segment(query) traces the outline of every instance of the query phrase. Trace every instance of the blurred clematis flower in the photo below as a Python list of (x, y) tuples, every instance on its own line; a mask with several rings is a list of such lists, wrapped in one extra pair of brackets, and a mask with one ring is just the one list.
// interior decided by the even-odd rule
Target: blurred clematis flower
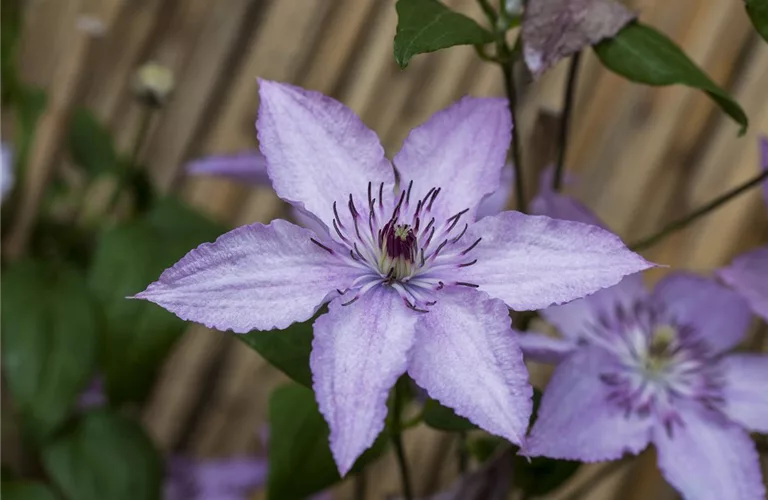
[(260, 81), (259, 139), (275, 193), (315, 219), (321, 229), (318, 233), (283, 221), (242, 226), (190, 252), (135, 298), (150, 300), (187, 320), (238, 333), (279, 328), (311, 318), (323, 304), (330, 301), (328, 313), (316, 319), (310, 364), (317, 403), (331, 430), (330, 446), (342, 477), (383, 429), (390, 387), (406, 372), (432, 397), (488, 431), (521, 444), (531, 410), (531, 390), (507, 307), (525, 311), (565, 302), (617, 283), (622, 277), (652, 266), (607, 231), (593, 226), (510, 212), (475, 220), (480, 201), (498, 189), (512, 128), (506, 100), (464, 98), (412, 131), (394, 160), (400, 183), (375, 134), (343, 104), (321, 94), (285, 84)]
[(10, 146), (3, 142), (0, 146), (0, 202), (2, 202), (10, 192), (12, 190), (15, 183), (15, 178), (13, 164), (13, 152)]
[(553, 66), (561, 59), (576, 53), (589, 46), (616, 35), (622, 27), (636, 18), (636, 14), (616, 0), (527, 0), (522, 25), (523, 53), (526, 64), (533, 75), (537, 77)]
[[(725, 354), (743, 339), (751, 319), (748, 305), (738, 294), (706, 278), (678, 272), (661, 281), (651, 293), (646, 290), (639, 274), (626, 277), (620, 284), (570, 303), (545, 309), (541, 314), (561, 331), (562, 339), (531, 333), (520, 336), (525, 358), (558, 364), (544, 395), (538, 417), (522, 451), (527, 455), (592, 462), (617, 459), (626, 453), (637, 454), (652, 442), (657, 448), (660, 468), (666, 479), (688, 499), (765, 499), (757, 451), (747, 431), (768, 432), (768, 391), (764, 391), (764, 381), (768, 379), (768, 356), (749, 354)], [(577, 219), (584, 217), (581, 209), (569, 212)], [(556, 206), (561, 207), (569, 201), (561, 200)], [(551, 197), (568, 198), (554, 193)]]
[[(717, 271), (718, 277), (743, 296), (749, 303), (755, 313), (768, 322), (768, 246), (762, 246), (736, 257), (730, 265)], [(768, 138), (764, 137), (761, 140), (761, 148), (762, 168), (768, 171)], [(763, 190), (766, 206), (768, 206), (768, 180), (763, 184)]]

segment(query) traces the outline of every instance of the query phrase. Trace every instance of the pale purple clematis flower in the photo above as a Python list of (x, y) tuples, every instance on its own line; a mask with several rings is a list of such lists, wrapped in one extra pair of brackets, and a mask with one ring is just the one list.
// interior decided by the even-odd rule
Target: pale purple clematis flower
[[(640, 453), (650, 442), (656, 446), (663, 475), (688, 499), (762, 499), (764, 494), (756, 451), (748, 431), (768, 432), (768, 391), (764, 391), (764, 381), (768, 379), (768, 356), (749, 354), (724, 354), (743, 338), (750, 323), (750, 310), (739, 295), (707, 278), (678, 272), (661, 281), (652, 293), (647, 292), (639, 274), (627, 277), (618, 285), (564, 305), (545, 309), (541, 314), (561, 331), (562, 340), (530, 332), (520, 337), (526, 359), (559, 363), (545, 392), (537, 420), (522, 451), (528, 455), (592, 462), (617, 459), (626, 453)], [(579, 209), (569, 213), (581, 219), (587, 209), (571, 198), (550, 206), (579, 205)]]
[[(743, 296), (749, 303), (755, 313), (768, 321), (768, 246), (763, 246), (741, 255), (734, 259), (730, 265), (717, 271), (718, 277)], [(763, 137), (761, 141), (761, 154), (762, 168), (768, 171), (768, 138)], [(768, 207), (768, 180), (763, 185), (763, 192), (766, 204)]]
[(560, 60), (602, 40), (614, 36), (628, 23), (636, 18), (636, 14), (617, 1), (613, 0), (527, 0), (522, 26), (523, 54), (526, 64), (533, 75), (537, 77), (553, 66)]
[(13, 153), (11, 148), (3, 142), (0, 146), (0, 202), (2, 202), (13, 188), (15, 180), (13, 165)]
[(521, 444), (531, 410), (531, 389), (506, 307), (522, 310), (536, 309), (582, 297), (651, 265), (627, 249), (617, 237), (594, 226), (506, 212), (475, 221), (479, 202), (498, 189), (511, 133), (511, 121), (506, 100), (465, 98), (413, 130), (394, 159), (400, 183), (377, 138), (346, 106), (322, 94), (270, 81), (261, 81), (258, 133), (272, 185), (279, 196), (314, 217), (323, 227), (319, 233), (279, 220), (240, 227), (192, 251), (136, 297), (155, 302), (185, 319), (238, 333), (284, 327), (311, 318), (324, 303), (329, 302), (328, 313), (316, 319), (310, 363), (317, 402), (331, 429), (330, 446), (342, 476), (347, 473), (358, 456), (372, 444), (384, 426), (389, 390), (406, 371), (429, 395), (489, 432)]
[(268, 466), (266, 459), (246, 456), (240, 457), (221, 459), (191, 460), (184, 457), (175, 457), (169, 460), (166, 472), (166, 479), (164, 487), (164, 500), (245, 500), (258, 488), (262, 487), (266, 481)]

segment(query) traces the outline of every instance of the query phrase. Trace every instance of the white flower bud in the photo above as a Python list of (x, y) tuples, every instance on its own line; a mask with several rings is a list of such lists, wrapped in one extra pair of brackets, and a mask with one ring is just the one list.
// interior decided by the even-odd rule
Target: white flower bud
[(168, 97), (173, 90), (175, 81), (173, 72), (167, 67), (154, 62), (149, 62), (140, 67), (136, 72), (134, 84), (134, 89), (140, 99), (153, 106), (162, 106), (166, 101)]

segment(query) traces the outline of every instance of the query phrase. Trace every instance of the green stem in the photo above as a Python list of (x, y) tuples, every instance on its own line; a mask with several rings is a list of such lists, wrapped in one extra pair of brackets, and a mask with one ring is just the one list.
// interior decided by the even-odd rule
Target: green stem
[(362, 470), (356, 474), (354, 481), (354, 500), (365, 500), (366, 496), (367, 482), (366, 474), (364, 470)]
[(682, 229), (695, 220), (705, 215), (750, 189), (761, 184), (764, 180), (768, 179), (768, 170), (765, 170), (755, 177), (707, 203), (698, 209), (685, 216), (670, 223), (654, 234), (633, 244), (628, 247), (636, 252), (651, 247), (665, 238), (669, 235)]
[(525, 197), (525, 191), (522, 160), (520, 145), (516, 107), (517, 107), (517, 93), (514, 78), (514, 63), (515, 59), (509, 49), (506, 42), (503, 38), (503, 34), (500, 34), (498, 41), (498, 51), (502, 59), (508, 62), (501, 65), (504, 77), (505, 85), (512, 122), (511, 147), (515, 178), (515, 191), (518, 210), (523, 213), (527, 213), (527, 205)]
[(460, 476), (466, 473), (468, 466), (467, 440), (467, 436), (466, 432), (459, 432), (457, 438), (458, 436), (457, 451), (457, 457), (458, 469)]
[(575, 95), (578, 71), (580, 65), (581, 53), (578, 52), (572, 56), (565, 90), (564, 105), (560, 121), (559, 147), (555, 173), (552, 182), (552, 190), (557, 191), (561, 190), (564, 166), (568, 142), (568, 134), (570, 121)]
[(409, 470), (404, 450), (402, 439), (401, 414), (403, 409), (403, 402), (404, 394), (402, 385), (404, 379), (400, 379), (395, 386), (393, 406), (391, 410), (390, 430), (393, 444), (395, 450), (398, 463), (402, 486), (403, 494), (405, 500), (413, 500)]
[(141, 112), (140, 123), (134, 140), (130, 158), (130, 163), (122, 168), (118, 176), (117, 184), (107, 207), (108, 212), (114, 209), (127, 182), (130, 176), (128, 170), (134, 168), (138, 162), (139, 155), (148, 135), (155, 108), (149, 105), (142, 105)]

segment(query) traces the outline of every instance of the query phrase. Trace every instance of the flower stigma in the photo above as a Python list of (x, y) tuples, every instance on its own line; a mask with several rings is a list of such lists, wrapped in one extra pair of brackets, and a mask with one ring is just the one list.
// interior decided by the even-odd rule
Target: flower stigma
[(398, 202), (386, 201), (383, 182), (376, 191), (372, 183), (368, 183), (368, 199), (365, 207), (358, 207), (351, 193), (346, 203), (346, 210), (340, 210), (337, 201), (333, 205), (332, 236), (346, 251), (340, 252), (313, 239), (313, 243), (330, 252), (336, 254), (348, 264), (361, 269), (361, 274), (343, 293), (354, 292), (353, 297), (343, 305), (350, 304), (376, 285), (390, 286), (401, 296), (408, 307), (419, 312), (428, 312), (428, 307), (436, 303), (435, 293), (449, 284), (477, 288), (475, 284), (457, 281), (451, 276), (456, 269), (473, 265), (478, 261), (468, 256), (483, 238), (467, 243), (463, 238), (471, 222), (468, 215), (469, 207), (446, 218), (436, 212), (436, 201), (441, 193), (441, 187), (433, 187), (420, 199), (412, 198), (413, 185), (412, 181), (393, 198)]

